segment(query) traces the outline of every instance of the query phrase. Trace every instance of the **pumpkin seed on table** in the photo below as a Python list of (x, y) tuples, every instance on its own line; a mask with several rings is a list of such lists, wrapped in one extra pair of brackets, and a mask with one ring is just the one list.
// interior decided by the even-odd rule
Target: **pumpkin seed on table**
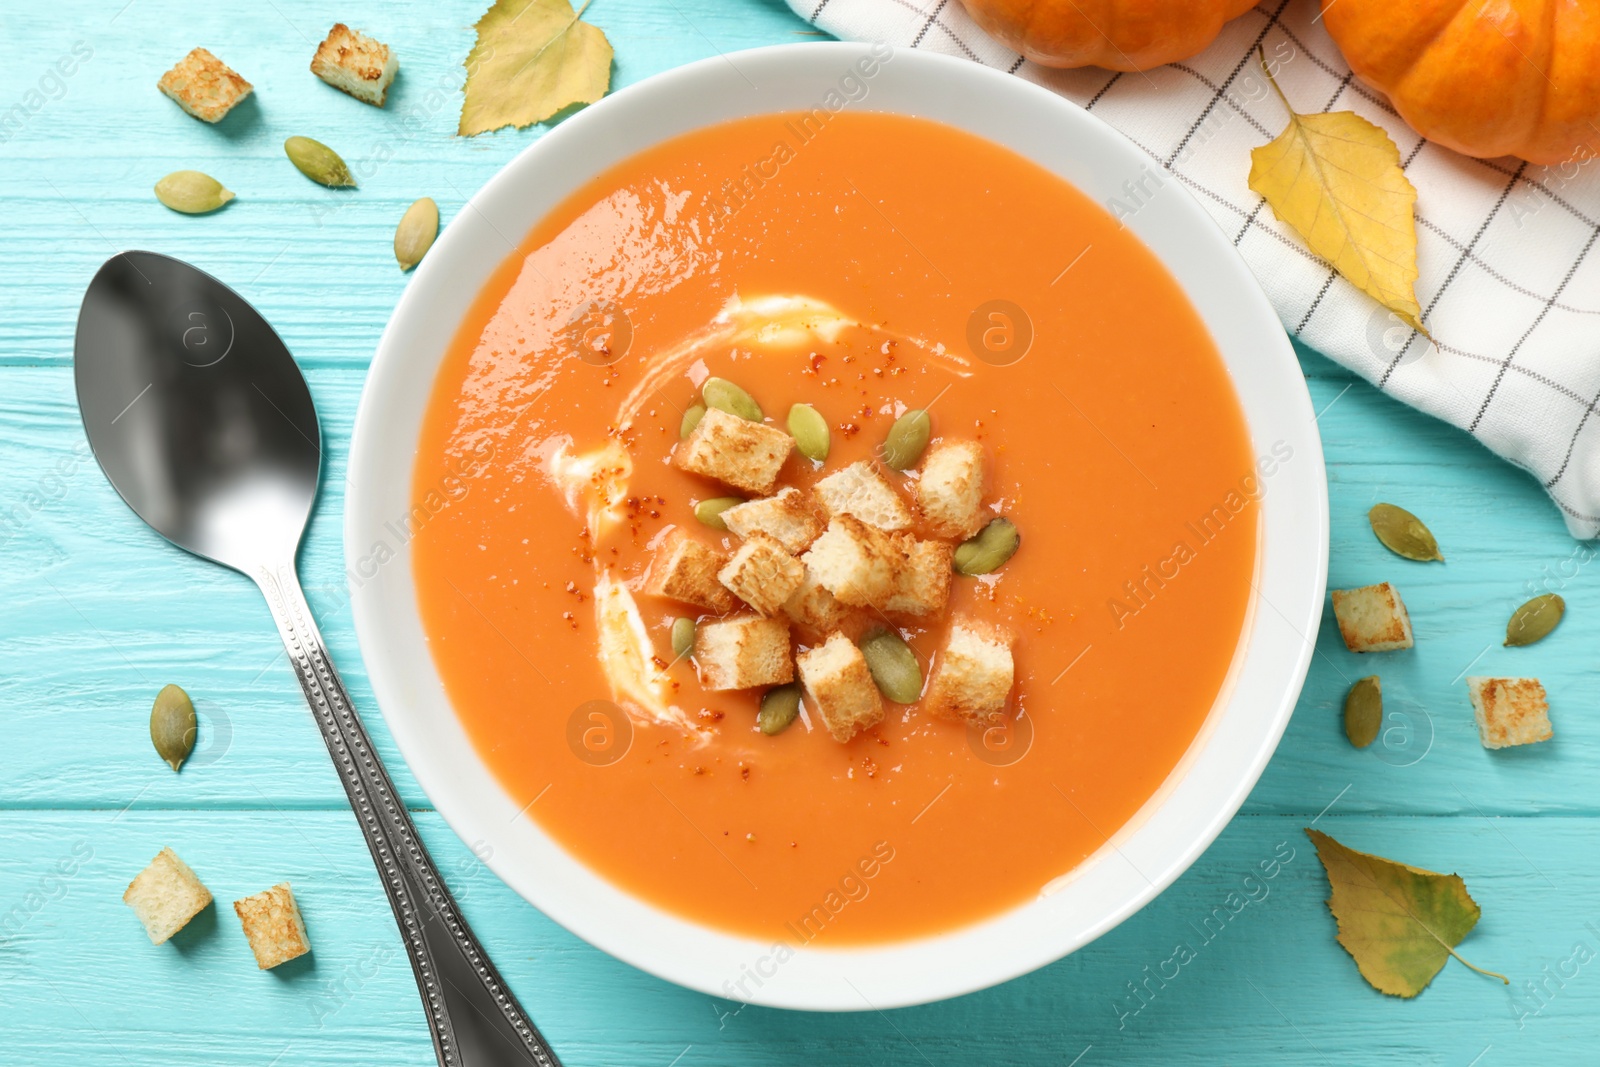
[(886, 437), (883, 448), (884, 462), (892, 469), (903, 471), (914, 467), (920, 459), (931, 437), (931, 418), (925, 409), (913, 409), (902, 414), (891, 427)]
[(1352, 745), (1358, 748), (1366, 748), (1376, 739), (1382, 723), (1382, 707), (1381, 684), (1379, 676), (1367, 676), (1354, 683), (1347, 695), (1344, 706), (1344, 726), (1346, 734)]
[(197, 717), (191, 700), (183, 688), (169, 683), (158, 694), (153, 705), (149, 726), (152, 741), (157, 752), (176, 772), (193, 751), (197, 733)]
[(1541, 640), (1552, 632), (1564, 617), (1565, 601), (1559, 594), (1548, 593), (1533, 598), (1516, 609), (1508, 622), (1504, 645), (1518, 647), (1530, 645)]
[(725, 531), (728, 530), (721, 513), (732, 507), (746, 502), (743, 497), (730, 496), (702, 500), (694, 506), (694, 514), (700, 522), (711, 528)]
[(958, 573), (968, 576), (988, 574), (1002, 566), (1014, 555), (1020, 544), (1020, 533), (1015, 525), (1003, 517), (996, 517), (972, 538), (957, 546), (952, 556), (952, 567)]
[(688, 438), (705, 414), (707, 409), (704, 404), (694, 404), (684, 412), (680, 425), (680, 439)]
[(1368, 518), (1374, 534), (1385, 547), (1404, 558), (1420, 562), (1445, 561), (1434, 536), (1425, 524), (1409, 511), (1389, 503), (1379, 503), (1369, 510)]
[(293, 165), (305, 176), (322, 185), (330, 187), (351, 187), (356, 184), (345, 162), (333, 149), (313, 139), (294, 135), (284, 142), (284, 149)]
[(179, 170), (166, 175), (155, 184), (154, 191), (159, 202), (172, 210), (187, 214), (203, 214), (217, 210), (236, 197), (218, 181), (205, 173), (193, 170)]
[(439, 214), (436, 202), (429, 197), (422, 197), (415, 201), (404, 214), (397, 227), (393, 241), (394, 253), (402, 271), (409, 271), (417, 265), (434, 243), (439, 229)]
[(752, 422), (762, 422), (764, 417), (761, 407), (747, 391), (732, 382), (722, 378), (710, 377), (702, 384), (701, 394), (706, 405)]
[(883, 696), (895, 703), (909, 704), (920, 698), (923, 682), (921, 667), (914, 652), (898, 634), (886, 629), (879, 628), (870, 632), (861, 639), (859, 646), (873, 679)]
[(817, 462), (825, 462), (831, 448), (831, 435), (826, 419), (811, 405), (797, 403), (791, 407), (787, 420), (788, 431), (795, 441), (797, 450), (805, 457)]
[(696, 631), (696, 624), (694, 619), (686, 617), (677, 617), (671, 626), (670, 637), (671, 646), (675, 659), (682, 659), (691, 654), (693, 650)]
[(770, 736), (779, 733), (790, 725), (798, 716), (801, 698), (801, 690), (798, 684), (790, 683), (770, 690), (762, 696), (757, 718), (757, 725), (762, 733)]

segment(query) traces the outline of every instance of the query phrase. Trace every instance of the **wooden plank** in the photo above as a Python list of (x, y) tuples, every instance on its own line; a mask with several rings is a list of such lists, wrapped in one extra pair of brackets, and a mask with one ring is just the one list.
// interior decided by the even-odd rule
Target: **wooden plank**
[[(1324, 875), (1296, 817), (1238, 818), (1200, 863), (1148, 908), (1111, 934), (1051, 967), (993, 990), (934, 1006), (881, 1013), (814, 1015), (749, 1008), (663, 983), (586, 947), (517, 898), (474, 860), (433, 814), (422, 817), (423, 831), (500, 968), (569, 1064), (744, 1064), (843, 1063), (1016, 1065), (1084, 1063), (1408, 1062), (1465, 1064), (1492, 1046), (1483, 1063), (1528, 1062), (1592, 1035), (1600, 988), (1590, 973), (1600, 952), (1600, 867), (1592, 818), (1455, 819), (1343, 816), (1334, 809), (1318, 826), (1353, 845), (1464, 875), (1485, 916), (1460, 949), (1469, 960), (1512, 976), (1511, 989), (1451, 962), (1420, 999), (1405, 1003), (1370, 990), (1335, 940)], [(370, 864), (350, 815), (321, 812), (140, 812), (0, 813), (8, 860), (0, 871), (0, 984), (6, 991), (6, 1057), (42, 1067), (93, 1062), (129, 1064), (324, 1064), (429, 1062), (416, 992)], [(175, 848), (208, 883), (219, 903), (170, 945), (152, 946), (119, 895), (127, 880), (166, 844)], [(315, 952), (270, 974), (257, 972), (228, 902), (287, 877), (301, 900)], [(1590, 962), (1569, 962), (1582, 945)], [(1536, 998), (1524, 983), (1547, 983)]]
[[(78, 3), (25, 6), (7, 12), (7, 34), (19, 61), (0, 72), (0, 112), (24, 97), (77, 42), (93, 53), (2, 147), (0, 181), (9, 205), (7, 255), (0, 259), (0, 286), (11, 309), (0, 329), (0, 362), (66, 362), (81, 290), (105, 257), (125, 248), (148, 248), (183, 257), (236, 286), (265, 313), (306, 365), (364, 366), (405, 280), (392, 259), (392, 232), (407, 204), (424, 193), (437, 199), (446, 224), (485, 180), (544, 131), (540, 128), (461, 139), (455, 132), (471, 26), (488, 3), (464, 0), (399, 9), (371, 0), (344, 4), (334, 13), (307, 1), (206, 7), (149, 0), (99, 5)], [(612, 84), (617, 88), (686, 62), (774, 42), (815, 40), (780, 2), (662, 4), (655, 0), (606, 0), (585, 15), (610, 34), (616, 53)], [(402, 62), (387, 105), (381, 111), (330, 89), (307, 71), (310, 55), (335, 16), (390, 43)], [(216, 128), (190, 118), (153, 88), (160, 74), (201, 40), (256, 85), (255, 97)], [(150, 188), (165, 172), (187, 168), (207, 170), (239, 195), (224, 211), (202, 218), (179, 217), (157, 203)], [(281, 150), (285, 136), (312, 135), (342, 152), (361, 186), (359, 191), (321, 189), (294, 171)]]
[[(1600, 722), (1583, 713), (1582, 695), (1593, 688), (1595, 668), (1574, 652), (1600, 640), (1600, 617), (1584, 609), (1582, 556), (1532, 480), (1464, 441), (1464, 435), (1381, 396), (1368, 385), (1312, 378), (1330, 461), (1334, 586), (1396, 580), (1412, 611), (1420, 644), (1411, 652), (1359, 657), (1345, 651), (1328, 614), (1303, 698), (1282, 746), (1246, 810), (1315, 814), (1305, 783), (1352, 787), (1347, 803), (1358, 810), (1451, 813), (1596, 812), (1597, 798), (1567, 785), (1600, 755)], [(0, 804), (38, 806), (115, 805), (148, 786), (142, 804), (221, 805), (339, 806), (343, 797), (303, 709), (258, 594), (242, 578), (173, 550), (129, 514), (84, 452), (66, 367), (12, 368), (0, 404), (0, 522), (11, 526), (0, 561), (0, 587), (12, 599), (0, 625), (0, 677), (12, 697), (11, 732), (19, 743), (0, 753)], [(426, 805), (389, 742), (371, 697), (347, 612), (339, 495), (325, 493), (302, 558), (303, 575), (338, 660), (411, 804)], [(1475, 671), (1541, 675), (1552, 694), (1557, 741), (1525, 752), (1488, 753), (1478, 745), (1460, 674)], [(207, 724), (232, 730), (225, 747), (211, 729), (202, 734), (202, 764), (181, 776), (168, 775), (146, 747), (144, 715), (155, 690), (172, 679), (193, 690)], [(1417, 564), (1392, 556), (1373, 539), (1363, 516), (1372, 503), (1387, 499), (1410, 507), (1429, 520), (1445, 547), (1448, 564)], [(309, 372), (329, 443), (328, 485), (339, 484), (362, 371), (325, 368)], [(1560, 584), (1574, 607), (1556, 635), (1532, 649), (1503, 649), (1497, 644), (1510, 609), (1545, 582)], [(1383, 677), (1393, 721), (1380, 742), (1364, 753), (1351, 749), (1342, 736), (1338, 712), (1350, 680), (1375, 671)], [(72, 744), (58, 741), (65, 720), (75, 724)]]

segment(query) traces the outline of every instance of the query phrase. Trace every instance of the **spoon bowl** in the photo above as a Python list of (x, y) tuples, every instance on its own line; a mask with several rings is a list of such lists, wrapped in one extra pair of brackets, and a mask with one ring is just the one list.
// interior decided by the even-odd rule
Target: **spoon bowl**
[(296, 550), (317, 493), (321, 463), (320, 433), (311, 395), (295, 361), (272, 327), (228, 286), (176, 259), (151, 252), (131, 251), (112, 258), (98, 271), (85, 296), (76, 334), (74, 373), (81, 414), (93, 451), (113, 486), (140, 517), (169, 540), (195, 554), (244, 572)]

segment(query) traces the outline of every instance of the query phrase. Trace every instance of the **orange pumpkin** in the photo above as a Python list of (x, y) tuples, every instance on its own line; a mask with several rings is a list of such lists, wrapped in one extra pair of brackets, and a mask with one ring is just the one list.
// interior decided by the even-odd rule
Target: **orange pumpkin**
[(1186, 58), (1203, 50), (1215, 39), (1223, 24), (1253, 7), (1256, 0), (962, 0), (973, 19), (991, 35), (1034, 62), (1051, 67), (1097, 66), (1122, 71), (1140, 71)]
[(1591, 0), (1322, 0), (1323, 21), (1357, 76), (1388, 97), (1402, 118), (1427, 139), (1475, 157), (1514, 155), (1542, 165), (1589, 159), (1600, 152), (1600, 5)]

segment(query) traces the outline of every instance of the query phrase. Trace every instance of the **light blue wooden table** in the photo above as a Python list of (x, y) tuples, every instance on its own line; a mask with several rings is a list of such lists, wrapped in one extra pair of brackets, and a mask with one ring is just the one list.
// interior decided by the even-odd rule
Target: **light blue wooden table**
[[(254, 587), (165, 545), (122, 506), (87, 453), (73, 398), (70, 348), (79, 297), (109, 254), (133, 246), (179, 255), (233, 284), (277, 326), (307, 371), (330, 445), (325, 493), (302, 557), (306, 583), (339, 662), (428, 841), (501, 969), (570, 1065), (832, 1064), (1369, 1063), (1507, 1064), (1593, 1061), (1600, 1030), (1600, 706), (1600, 610), (1587, 550), (1572, 541), (1537, 486), (1457, 432), (1393, 403), (1317, 355), (1300, 354), (1326, 440), (1332, 496), (1333, 585), (1397, 580), (1417, 621), (1417, 650), (1383, 661), (1386, 698), (1410, 723), (1364, 753), (1344, 742), (1337, 713), (1349, 680), (1369, 672), (1326, 625), (1304, 695), (1276, 757), (1238, 819), (1176, 885), (1121, 928), (1067, 959), (1002, 987), (928, 1008), (827, 1017), (748, 1008), (667, 985), (608, 958), (555, 926), (497, 881), (432, 812), (390, 743), (364, 675), (345, 603), (340, 534), (344, 459), (358, 394), (379, 334), (405, 282), (389, 258), (393, 224), (412, 198), (432, 194), (446, 217), (539, 131), (456, 139), (460, 67), (484, 0), (400, 4), (266, 0), (243, 5), (151, 0), (7, 1), (0, 28), (0, 618), (0, 1064), (431, 1064), (416, 991), (378, 881)], [(1485, 915), (1461, 951), (1514, 979), (1509, 989), (1452, 964), (1412, 1003), (1371, 991), (1334, 940), (1325, 879), (1301, 828), (1313, 822), (1352, 845), (1465, 876)], [(597, 0), (589, 14), (615, 44), (617, 85), (720, 51), (795, 40), (807, 29), (776, 0)], [(1460, 676), (1473, 673), (1538, 674), (1551, 691), (1556, 740), (1526, 751), (1488, 753), (1478, 745)], [(171, 945), (153, 948), (119, 896), (129, 879), (165, 844), (205, 871), (220, 904)], [(383, 113), (329, 90), (305, 71), (313, 45), (336, 19), (367, 28), (399, 50), (403, 72)], [(255, 970), (227, 901), (287, 878), (301, 895), (316, 952), (272, 974)], [(258, 97), (217, 129), (187, 118), (153, 88), (158, 74), (196, 43), (208, 46), (258, 85)], [(194, 763), (175, 776), (152, 755), (145, 726), (154, 691), (175, 679), (196, 695), (204, 726)], [(1377, 500), (1399, 501), (1427, 518), (1450, 556), (1446, 566), (1409, 564), (1387, 554), (1368, 534), (1363, 513)], [(181, 218), (155, 203), (149, 188), (164, 172), (189, 166), (213, 172), (241, 198), (215, 217)], [(288, 169), (279, 146), (288, 134), (311, 134), (341, 149), (363, 182), (355, 194), (322, 192)], [(1546, 583), (1568, 597), (1570, 615), (1556, 636), (1533, 650), (1502, 650), (1498, 640), (1510, 608)], [(1275, 880), (1245, 884), (1260, 860), (1293, 852)], [(68, 78), (51, 73), (74, 50), (93, 52)], [(1181, 942), (1196, 954), (1181, 970), (1166, 963)]]

